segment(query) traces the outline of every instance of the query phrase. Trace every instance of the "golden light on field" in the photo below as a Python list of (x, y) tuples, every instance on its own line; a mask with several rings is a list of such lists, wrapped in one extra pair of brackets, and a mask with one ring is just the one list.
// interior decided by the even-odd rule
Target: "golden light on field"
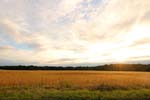
[[(99, 89), (107, 87), (108, 88), (118, 88), (129, 89), (146, 88), (144, 87), (150, 88), (150, 80), (149, 75), (150, 77), (150, 73), (146, 72), (129, 72), (105, 71), (18, 71), (12, 71), (0, 70), (0, 75), (1, 73), (0, 80), (0, 87), (18, 87), (22, 86), (29, 87), (44, 87), (50, 89), (62, 89), (66, 88), (75, 89)], [(123, 67), (122, 65), (118, 65), (118, 67), (119, 68)], [(117, 66), (113, 66), (116, 67), (117, 67)]]

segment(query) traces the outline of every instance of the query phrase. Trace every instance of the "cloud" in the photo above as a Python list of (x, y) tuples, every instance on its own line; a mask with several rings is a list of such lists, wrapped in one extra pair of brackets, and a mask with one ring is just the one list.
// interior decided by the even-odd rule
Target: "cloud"
[(124, 61), (128, 62), (134, 58), (139, 58), (133, 60), (139, 62), (140, 60), (142, 61), (150, 59), (145, 56), (149, 56), (150, 45), (149, 43), (150, 37), (149, 33), (150, 21), (150, 3), (145, 0), (128, 0), (124, 1), (116, 0), (54, 0), (40, 0), (36, 1), (24, 0), (16, 1), (18, 0), (13, 0), (8, 2), (7, 0), (2, 0), (0, 3), (0, 47), (1, 52), (0, 53), (2, 60), (4, 56), (4, 62), (8, 61), (15, 62), (15, 64), (23, 62), (29, 64), (45, 64), (49, 65), (54, 64), (65, 64), (74, 63), (72, 64), (101, 63), (120, 62), (119, 58)]
[(2, 19), (0, 22), (1, 29), (4, 30), (2, 32), (6, 33), (8, 37), (9, 37), (13, 40), (17, 42), (22, 42), (23, 41), (25, 37), (26, 29), (23, 29), (25, 28), (20, 25), (9, 19)]
[(77, 59), (70, 58), (72, 59), (66, 58), (61, 58), (63, 59), (58, 59), (46, 62), (47, 63), (56, 64), (57, 65), (59, 61), (59, 63), (63, 63), (68, 64), (69, 62), (69, 64), (77, 62)]
[[(0, 59), (3, 60), (10, 60), (12, 62), (16, 62), (21, 63), (22, 61), (22, 63), (26, 62), (31, 63), (34, 58), (35, 60), (34, 55), (34, 53), (30, 51), (23, 50), (19, 50), (11, 46), (0, 46), (0, 53), (1, 51), (0, 55)], [(30, 55), (31, 55), (29, 60), (28, 57), (29, 59), (29, 54)], [(9, 64), (9, 62), (5, 63), (8, 64)]]
[(149, 37), (147, 38), (145, 38), (134, 41), (133, 44), (129, 45), (132, 47), (140, 45), (145, 45), (145, 44), (149, 45), (150, 44), (150, 40)]

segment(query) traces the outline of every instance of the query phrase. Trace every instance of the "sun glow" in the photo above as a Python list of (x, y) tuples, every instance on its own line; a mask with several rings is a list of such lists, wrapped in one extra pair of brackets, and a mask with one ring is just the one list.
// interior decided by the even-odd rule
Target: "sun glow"
[(127, 37), (129, 40), (130, 41), (140, 40), (144, 38), (150, 38), (150, 30), (149, 25), (136, 25), (136, 26), (131, 29), (131, 30), (127, 35)]
[[(144, 48), (148, 47), (149, 44), (144, 44), (143, 43), (140, 45), (136, 45), (136, 43), (134, 42), (142, 40), (147, 41), (150, 41), (147, 39), (150, 39), (150, 30), (149, 26), (143, 25), (140, 25), (133, 27), (130, 32), (128, 32), (126, 36), (128, 36), (125, 38), (129, 40), (127, 41), (128, 43), (125, 48), (122, 48), (114, 53), (114, 54), (111, 55), (113, 59), (114, 58), (117, 62), (123, 62), (130, 61), (132, 57), (133, 58), (139, 56), (139, 57), (145, 55), (143, 54), (147, 55), (148, 53), (149, 52), (145, 50), (143, 51)], [(133, 45), (134, 43), (134, 46), (130, 47), (130, 45)], [(147, 43), (149, 42), (145, 42)], [(143, 45), (144, 45), (143, 47), (142, 45)], [(146, 47), (145, 45), (147, 45)]]

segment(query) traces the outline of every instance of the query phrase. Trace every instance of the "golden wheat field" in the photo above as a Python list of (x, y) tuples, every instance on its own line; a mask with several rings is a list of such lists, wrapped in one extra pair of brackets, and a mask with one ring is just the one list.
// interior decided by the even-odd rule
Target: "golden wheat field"
[(21, 70), (16, 71), (0, 70), (0, 87), (8, 87), (6, 86), (13, 87), (19, 86), (36, 87), (42, 87), (52, 89), (62, 89), (66, 88), (75, 89), (133, 89), (146, 88), (150, 88), (150, 73), (148, 72), (123, 72), (99, 71), (19, 71)]

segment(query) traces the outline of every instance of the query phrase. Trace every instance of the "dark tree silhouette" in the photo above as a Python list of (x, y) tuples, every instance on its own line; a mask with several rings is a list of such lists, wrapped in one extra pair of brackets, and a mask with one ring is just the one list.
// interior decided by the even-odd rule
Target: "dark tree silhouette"
[(13, 66), (0, 66), (0, 69), (7, 70), (90, 70), (105, 71), (150, 71), (150, 64), (110, 64), (108, 65), (92, 66), (88, 67), (90, 66), (79, 66), (75, 67), (69, 66), (65, 67), (61, 66), (35, 66), (31, 65), (27, 66), (23, 65)]

